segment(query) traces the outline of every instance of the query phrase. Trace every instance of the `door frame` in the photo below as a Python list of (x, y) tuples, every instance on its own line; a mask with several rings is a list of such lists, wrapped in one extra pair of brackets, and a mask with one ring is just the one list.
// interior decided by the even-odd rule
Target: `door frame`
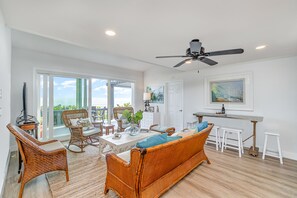
[(165, 93), (165, 102), (166, 100), (165, 109), (165, 115), (166, 113), (165, 121), (165, 125), (168, 126), (169, 126), (168, 123), (168, 114), (169, 116), (168, 107), (168, 103), (169, 99), (168, 94), (168, 90), (169, 84), (180, 83), (182, 88), (181, 93), (181, 100), (182, 116), (181, 123), (180, 123), (182, 127), (183, 130), (184, 126), (184, 101), (183, 97), (184, 95), (183, 84), (184, 84), (183, 80), (178, 80), (174, 81), (168, 81), (166, 82), (165, 91), (166, 95)]

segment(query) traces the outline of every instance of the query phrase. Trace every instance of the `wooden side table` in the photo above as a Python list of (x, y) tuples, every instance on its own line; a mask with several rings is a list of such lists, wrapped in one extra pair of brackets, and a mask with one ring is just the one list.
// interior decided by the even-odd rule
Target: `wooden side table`
[(111, 132), (114, 133), (114, 125), (110, 124), (104, 124), (103, 127), (105, 129), (106, 133), (106, 135), (109, 135), (109, 130), (113, 131)]
[[(38, 139), (38, 129), (39, 123), (37, 120), (31, 123), (24, 123), (22, 122), (17, 124), (18, 127), (27, 132), (31, 135), (36, 139)], [(19, 160), (18, 174), (20, 173), (22, 162), (21, 156), (19, 151), (18, 150)]]

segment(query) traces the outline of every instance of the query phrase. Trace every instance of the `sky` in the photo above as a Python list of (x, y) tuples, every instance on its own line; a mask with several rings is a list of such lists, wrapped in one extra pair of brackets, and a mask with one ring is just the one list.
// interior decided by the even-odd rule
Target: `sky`
[[(71, 105), (75, 105), (76, 103), (76, 78), (54, 77), (54, 106), (56, 106), (60, 104), (66, 106)], [(107, 106), (107, 80), (96, 79), (92, 79), (92, 106), (108, 107)], [(115, 105), (118, 104), (122, 105), (124, 103), (130, 102), (131, 104), (132, 89), (130, 88), (125, 88), (115, 87), (114, 91)], [(41, 90), (41, 104), (42, 102), (42, 89)], [(41, 87), (42, 88), (42, 84)]]

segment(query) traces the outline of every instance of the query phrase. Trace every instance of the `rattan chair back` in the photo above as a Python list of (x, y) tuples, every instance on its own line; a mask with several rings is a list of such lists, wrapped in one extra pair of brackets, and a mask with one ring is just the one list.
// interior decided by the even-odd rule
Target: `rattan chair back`
[(114, 107), (113, 109), (114, 119), (120, 119), (120, 118), (119, 114), (120, 115), (124, 112), (122, 111), (128, 110), (133, 113), (134, 113), (134, 111), (133, 107)]
[(46, 145), (52, 144), (56, 144), (57, 140), (52, 140), (45, 142), (41, 142), (32, 137), (27, 133), (18, 127), (8, 123), (7, 127), (11, 133), (15, 136), (17, 143), (23, 162), (24, 167), (21, 171), (20, 177), (18, 181), (21, 185), (18, 198), (21, 198), (23, 193), (24, 188), (26, 183), (36, 177), (45, 173), (52, 171), (62, 170), (66, 172), (66, 181), (69, 181), (68, 167), (67, 158), (67, 152), (65, 148), (59, 148), (49, 151), (42, 149), (41, 146)]
[(86, 109), (80, 109), (78, 110), (66, 110), (62, 112), (62, 119), (65, 125), (65, 126), (69, 128), (71, 126), (71, 122), (70, 119), (74, 119), (79, 118), (77, 119), (84, 118), (88, 118), (88, 113)]

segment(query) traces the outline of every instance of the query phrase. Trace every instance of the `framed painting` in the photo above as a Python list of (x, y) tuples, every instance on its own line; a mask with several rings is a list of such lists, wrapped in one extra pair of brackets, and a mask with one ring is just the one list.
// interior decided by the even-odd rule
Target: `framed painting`
[(253, 92), (252, 73), (250, 72), (248, 73), (244, 73), (234, 74), (215, 76), (209, 76), (205, 78), (205, 102), (206, 108), (219, 109), (224, 105), (227, 110), (240, 110), (253, 111)]
[(155, 103), (164, 104), (164, 86), (147, 86), (146, 91), (147, 92), (151, 93), (151, 103)]

